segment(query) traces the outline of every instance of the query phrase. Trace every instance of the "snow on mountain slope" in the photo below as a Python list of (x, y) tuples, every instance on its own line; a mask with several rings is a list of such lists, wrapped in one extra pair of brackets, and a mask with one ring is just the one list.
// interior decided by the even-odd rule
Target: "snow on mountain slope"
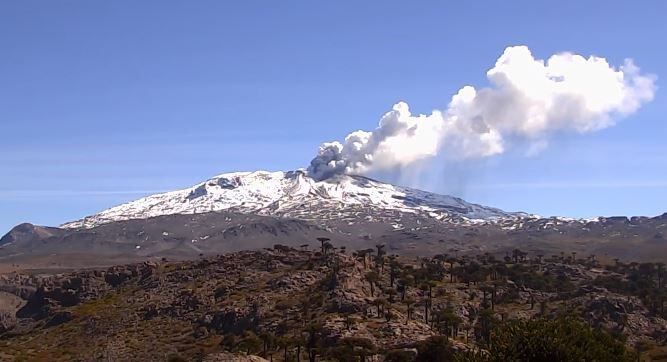
[(316, 181), (308, 176), (304, 170), (285, 172), (239, 172), (223, 174), (187, 189), (153, 195), (115, 207), (77, 221), (64, 224), (63, 228), (88, 228), (120, 220), (139, 219), (171, 214), (190, 214), (224, 210), (270, 215), (286, 216), (304, 219), (323, 219), (354, 214), (360, 211), (374, 211), (385, 210), (395, 212), (423, 213), (431, 217), (450, 220), (455, 219), (471, 222), (480, 222), (513, 219), (526, 214), (510, 213), (497, 209), (469, 203), (461, 199), (383, 183), (360, 176), (342, 175), (321, 181)]

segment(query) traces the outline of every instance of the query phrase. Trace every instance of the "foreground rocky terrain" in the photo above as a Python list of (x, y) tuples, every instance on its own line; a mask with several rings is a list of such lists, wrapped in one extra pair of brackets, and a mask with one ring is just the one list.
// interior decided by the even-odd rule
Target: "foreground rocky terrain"
[(528, 254), (517, 249), (498, 259), (489, 253), (472, 256), (445, 254), (422, 258), (390, 255), (384, 245), (353, 251), (321, 238), (314, 248), (281, 246), (255, 251), (244, 251), (186, 261), (163, 260), (53, 274), (47, 271), (12, 272), (0, 275), (0, 360), (229, 360), (238, 358), (284, 360), (426, 360), (435, 347), (440, 355), (480, 361), (502, 343), (490, 343), (504, 332), (498, 329), (514, 320), (550, 320), (567, 317), (583, 321), (582, 327), (603, 333), (612, 345), (604, 350), (620, 349), (619, 360), (638, 352), (647, 360), (665, 358), (661, 348), (667, 341), (667, 322), (664, 318), (663, 264), (616, 262), (603, 267), (595, 256), (571, 253), (549, 256)]

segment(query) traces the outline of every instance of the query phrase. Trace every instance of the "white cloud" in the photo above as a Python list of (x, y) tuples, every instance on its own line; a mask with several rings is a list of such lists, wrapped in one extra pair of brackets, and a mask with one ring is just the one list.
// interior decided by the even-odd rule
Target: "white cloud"
[(309, 170), (314, 177), (322, 179), (338, 173), (361, 173), (405, 167), (418, 161), (438, 155), (453, 159), (479, 158), (492, 156), (505, 152), (510, 139), (521, 138), (531, 143), (528, 153), (533, 154), (546, 147), (550, 135), (557, 132), (588, 133), (612, 126), (620, 119), (634, 112), (654, 97), (656, 76), (642, 74), (629, 58), (621, 67), (613, 67), (603, 58), (592, 56), (587, 58), (567, 52), (552, 55), (547, 61), (535, 58), (526, 46), (507, 47), (487, 74), (490, 86), (478, 90), (471, 86), (462, 87), (452, 98), (445, 111), (434, 110), (430, 115), (412, 115), (406, 102), (398, 102), (382, 117), (377, 128), (371, 132), (356, 131), (348, 135), (343, 143), (336, 142), (326, 143), (321, 146), (317, 156), (312, 160)]

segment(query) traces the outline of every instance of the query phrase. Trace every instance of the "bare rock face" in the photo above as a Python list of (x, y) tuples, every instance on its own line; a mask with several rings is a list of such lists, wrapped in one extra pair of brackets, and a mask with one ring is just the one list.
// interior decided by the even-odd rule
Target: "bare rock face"
[(359, 313), (364, 312), (367, 308), (367, 299), (360, 293), (343, 289), (336, 289), (331, 292), (329, 296), (330, 298), (329, 311), (347, 314), (348, 313)]
[(4, 292), (8, 294), (14, 295), (23, 300), (29, 299), (37, 290), (34, 286), (26, 285), (0, 284), (0, 292)]
[(24, 301), (16, 295), (1, 291), (0, 292), (0, 334), (1, 334), (14, 328), (17, 323), (17, 319), (15, 315), (17, 310), (23, 305)]

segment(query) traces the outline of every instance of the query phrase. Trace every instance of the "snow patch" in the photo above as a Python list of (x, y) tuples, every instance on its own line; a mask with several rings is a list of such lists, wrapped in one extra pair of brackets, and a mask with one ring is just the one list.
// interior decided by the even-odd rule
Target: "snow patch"
[(173, 214), (194, 214), (214, 211), (233, 210), (238, 212), (288, 216), (307, 219), (312, 218), (322, 209), (334, 210), (372, 208), (419, 214), (440, 220), (451, 220), (454, 216), (473, 224), (519, 218), (527, 214), (510, 213), (494, 208), (469, 203), (459, 198), (379, 182), (362, 176), (340, 175), (320, 181), (311, 178), (302, 170), (284, 172), (239, 172), (223, 174), (186, 189), (148, 196), (63, 225), (64, 228), (89, 228), (107, 223), (132, 219), (140, 219)]

